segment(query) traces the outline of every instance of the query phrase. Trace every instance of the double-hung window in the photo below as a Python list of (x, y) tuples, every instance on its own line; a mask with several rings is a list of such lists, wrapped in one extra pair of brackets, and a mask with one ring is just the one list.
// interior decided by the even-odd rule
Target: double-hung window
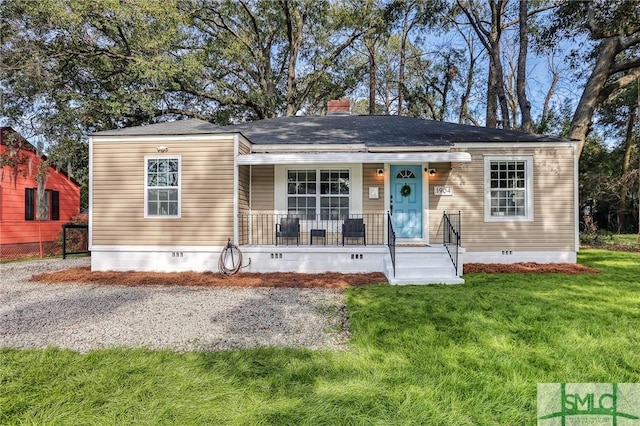
[(35, 220), (35, 204), (36, 188), (25, 188), (25, 221), (31, 221)]
[(322, 220), (341, 220), (348, 217), (350, 204), (350, 170), (346, 169), (289, 169), (287, 173), (287, 214), (296, 215), (303, 219), (314, 220), (318, 218)]
[(519, 220), (533, 220), (533, 205), (532, 201), (533, 187), (533, 161), (531, 156), (486, 156), (484, 165), (485, 171), (485, 221)]
[(51, 190), (45, 190), (44, 198), (38, 197), (36, 188), (25, 188), (25, 220), (29, 221), (38, 220), (51, 220), (55, 221), (60, 220), (60, 202), (59, 191)]
[(152, 218), (179, 218), (181, 213), (181, 164), (180, 157), (145, 157), (145, 217)]

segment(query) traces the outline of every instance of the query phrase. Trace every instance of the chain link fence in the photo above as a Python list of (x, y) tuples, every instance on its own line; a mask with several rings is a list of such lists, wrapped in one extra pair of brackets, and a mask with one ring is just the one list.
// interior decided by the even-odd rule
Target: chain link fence
[[(35, 237), (36, 241), (21, 243), (0, 244), (0, 262), (39, 258), (55, 257), (63, 255), (63, 231), (61, 227), (59, 235), (54, 241), (46, 241), (42, 238)], [(86, 226), (74, 227), (66, 229), (66, 246), (65, 248), (67, 253), (88, 253), (88, 230)], [(9, 225), (4, 221), (3, 226)]]

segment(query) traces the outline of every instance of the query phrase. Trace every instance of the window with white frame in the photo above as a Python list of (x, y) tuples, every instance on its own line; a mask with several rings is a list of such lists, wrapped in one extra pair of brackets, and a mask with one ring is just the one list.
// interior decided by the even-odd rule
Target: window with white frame
[(533, 220), (532, 196), (533, 188), (533, 161), (531, 156), (485, 156), (485, 220)]
[(320, 220), (339, 220), (348, 217), (350, 202), (350, 171), (346, 169), (300, 169), (296, 170), (287, 170), (287, 212), (291, 215), (296, 215), (307, 220), (315, 220), (319, 214)]
[(145, 157), (145, 217), (180, 218), (180, 174), (181, 164), (179, 157)]

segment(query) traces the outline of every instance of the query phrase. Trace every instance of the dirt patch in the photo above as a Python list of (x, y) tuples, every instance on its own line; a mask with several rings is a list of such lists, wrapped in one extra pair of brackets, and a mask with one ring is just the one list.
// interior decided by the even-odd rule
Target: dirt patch
[(231, 276), (225, 276), (217, 273), (207, 272), (203, 273), (191, 272), (169, 273), (141, 272), (91, 272), (90, 267), (80, 267), (49, 273), (44, 273), (33, 276), (31, 280), (50, 284), (65, 283), (88, 283), (100, 285), (157, 286), (181, 286), (222, 287), (277, 287), (300, 288), (340, 288), (369, 285), (377, 283), (388, 283), (383, 273), (344, 274), (338, 273), (308, 274), (296, 273), (242, 273)]
[(531, 262), (525, 263), (501, 264), (468, 263), (464, 265), (464, 273), (476, 273), (480, 272), (491, 273), (559, 273), (570, 274), (599, 273), (598, 270), (584, 265), (568, 263), (557, 263), (543, 264)]

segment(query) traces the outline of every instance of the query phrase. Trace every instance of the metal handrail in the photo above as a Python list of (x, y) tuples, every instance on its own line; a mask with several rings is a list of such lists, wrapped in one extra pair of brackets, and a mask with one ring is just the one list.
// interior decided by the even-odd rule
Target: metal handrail
[(457, 214), (449, 215), (445, 211), (443, 214), (443, 244), (447, 251), (451, 260), (457, 275), (458, 275), (459, 253), (459, 249), (461, 241), (461, 235), (460, 231), (461, 225), (461, 214), (459, 210)]
[(387, 217), (387, 231), (388, 235), (387, 244), (390, 252), (390, 256), (392, 264), (393, 270), (393, 275), (395, 278), (395, 270), (396, 250), (395, 252), (396, 244), (395, 246), (396, 240), (395, 231), (394, 231), (390, 214), (388, 212)]

